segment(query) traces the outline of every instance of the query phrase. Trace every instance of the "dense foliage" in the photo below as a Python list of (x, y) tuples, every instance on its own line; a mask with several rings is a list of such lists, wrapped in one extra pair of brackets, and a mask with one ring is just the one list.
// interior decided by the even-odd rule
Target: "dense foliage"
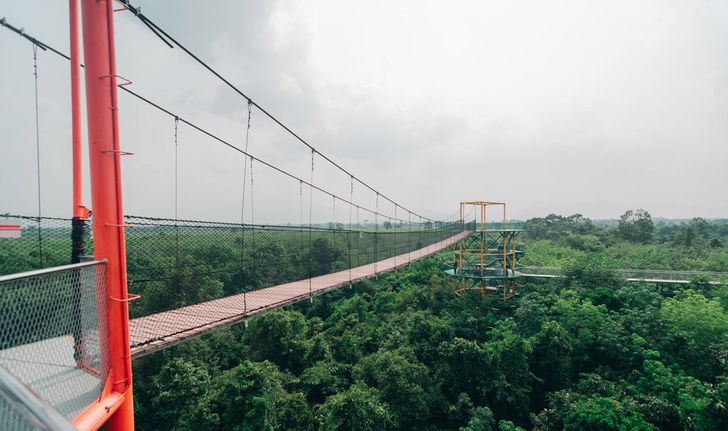
[(546, 217), (529, 219), (526, 223), (527, 253), (520, 263), (528, 265), (563, 267), (588, 254), (601, 254), (606, 265), (615, 268), (632, 268), (715, 271), (728, 272), (728, 220), (707, 221), (701, 218), (695, 218), (687, 222), (653, 221), (649, 213), (643, 210), (629, 210), (622, 215), (615, 226), (601, 226), (578, 214), (566, 217), (552, 214)]
[[(620, 227), (600, 228), (578, 215), (557, 220), (529, 220), (529, 224), (552, 223), (541, 230), (534, 229), (526, 250), (542, 260), (548, 245), (564, 253), (553, 261), (564, 265), (564, 278), (525, 286), (519, 298), (504, 305), (493, 297), (481, 298), (474, 294), (455, 301), (450, 282), (437, 259), (429, 259), (392, 274), (326, 294), (308, 303), (273, 312), (251, 320), (249, 327), (223, 330), (135, 362), (135, 397), (139, 429), (331, 430), (444, 429), (459, 430), (583, 430), (728, 429), (728, 288), (701, 282), (661, 288), (645, 283), (627, 283), (610, 268), (623, 259), (618, 249), (640, 255), (646, 246), (691, 258), (679, 264), (685, 268), (704, 267), (690, 262), (701, 262), (699, 248), (686, 250), (680, 239), (688, 229), (697, 232), (694, 241), (708, 242), (726, 237), (722, 225), (711, 225), (707, 233), (699, 233), (699, 222), (655, 229), (650, 243), (623, 239)], [(671, 229), (669, 237), (661, 229)]]

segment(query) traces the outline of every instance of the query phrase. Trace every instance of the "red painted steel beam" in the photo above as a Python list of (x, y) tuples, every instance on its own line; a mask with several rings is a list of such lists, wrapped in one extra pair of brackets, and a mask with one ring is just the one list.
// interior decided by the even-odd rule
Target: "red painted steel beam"
[(112, 431), (133, 430), (134, 424), (132, 393), (132, 376), (129, 337), (125, 241), (121, 183), (121, 152), (119, 139), (117, 85), (115, 58), (112, 0), (82, 0), (82, 15), (88, 135), (93, 221), (94, 255), (96, 259), (106, 259), (106, 295), (105, 302), (107, 314), (108, 365), (110, 370), (112, 392), (121, 394), (124, 398), (121, 405), (109, 418), (106, 428)]
[(88, 216), (88, 210), (83, 206), (82, 159), (82, 138), (81, 105), (81, 75), (79, 25), (79, 7), (78, 0), (69, 0), (70, 54), (71, 100), (72, 134), (73, 200), (73, 218), (86, 219)]

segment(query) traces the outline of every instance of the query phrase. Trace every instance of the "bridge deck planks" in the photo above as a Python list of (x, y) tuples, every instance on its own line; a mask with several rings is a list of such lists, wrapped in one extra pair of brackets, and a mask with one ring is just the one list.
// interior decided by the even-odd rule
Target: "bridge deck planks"
[(451, 245), (470, 233), (463, 232), (418, 250), (385, 259), (377, 262), (316, 277), (291, 282), (254, 291), (226, 297), (130, 320), (130, 337), (132, 357), (137, 358), (179, 343), (189, 338), (207, 333), (222, 327), (240, 324), (249, 318), (270, 310), (300, 301), (350, 283), (374, 277), (379, 274), (388, 272), (437, 252)]

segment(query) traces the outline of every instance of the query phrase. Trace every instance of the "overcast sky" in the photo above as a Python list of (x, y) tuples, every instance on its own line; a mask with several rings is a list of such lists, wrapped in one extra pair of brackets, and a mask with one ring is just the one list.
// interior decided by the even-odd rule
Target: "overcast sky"
[[(594, 218), (613, 218), (630, 208), (643, 208), (661, 217), (728, 217), (728, 2), (723, 0), (575, 1), (186, 1), (136, 0), (143, 12), (327, 155), (388, 196), (425, 215), (438, 218), (453, 213), (463, 198), (508, 201), (511, 218), (578, 213)], [(169, 49), (128, 12), (115, 13), (118, 73), (133, 81), (131, 88), (242, 148), (247, 112), (245, 102), (177, 49)], [(0, 31), (0, 212), (35, 214), (37, 207), (32, 51), (30, 44), (5, 29)], [(124, 160), (125, 209), (128, 214), (174, 216), (174, 120), (122, 94), (120, 110), (122, 147), (136, 153)], [(184, 126), (179, 127), (179, 217), (213, 220), (240, 220), (243, 158)], [(70, 215), (70, 134), (68, 62), (43, 51), (39, 55), (41, 190), (44, 215)], [(256, 163), (251, 207), (249, 177), (245, 221), (276, 222), (308, 221), (308, 190)], [(67, 1), (1, 1), (0, 16), (65, 52), (69, 51)], [(310, 174), (310, 152), (254, 110), (249, 152), (308, 179)], [(316, 159), (313, 181), (339, 195), (349, 197), (350, 180)], [(349, 209), (315, 193), (313, 222), (332, 219), (348, 223)], [(374, 208), (374, 195), (356, 185), (353, 200)], [(393, 215), (395, 209), (382, 203), (382, 210)]]

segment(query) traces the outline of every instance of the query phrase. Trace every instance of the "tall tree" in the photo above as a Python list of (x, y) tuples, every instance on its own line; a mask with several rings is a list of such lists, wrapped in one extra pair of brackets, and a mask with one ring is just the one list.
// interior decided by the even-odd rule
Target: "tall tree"
[(630, 209), (620, 216), (617, 229), (618, 235), (622, 238), (629, 241), (639, 243), (647, 243), (651, 241), (654, 233), (654, 225), (650, 213), (643, 209), (634, 210)]

